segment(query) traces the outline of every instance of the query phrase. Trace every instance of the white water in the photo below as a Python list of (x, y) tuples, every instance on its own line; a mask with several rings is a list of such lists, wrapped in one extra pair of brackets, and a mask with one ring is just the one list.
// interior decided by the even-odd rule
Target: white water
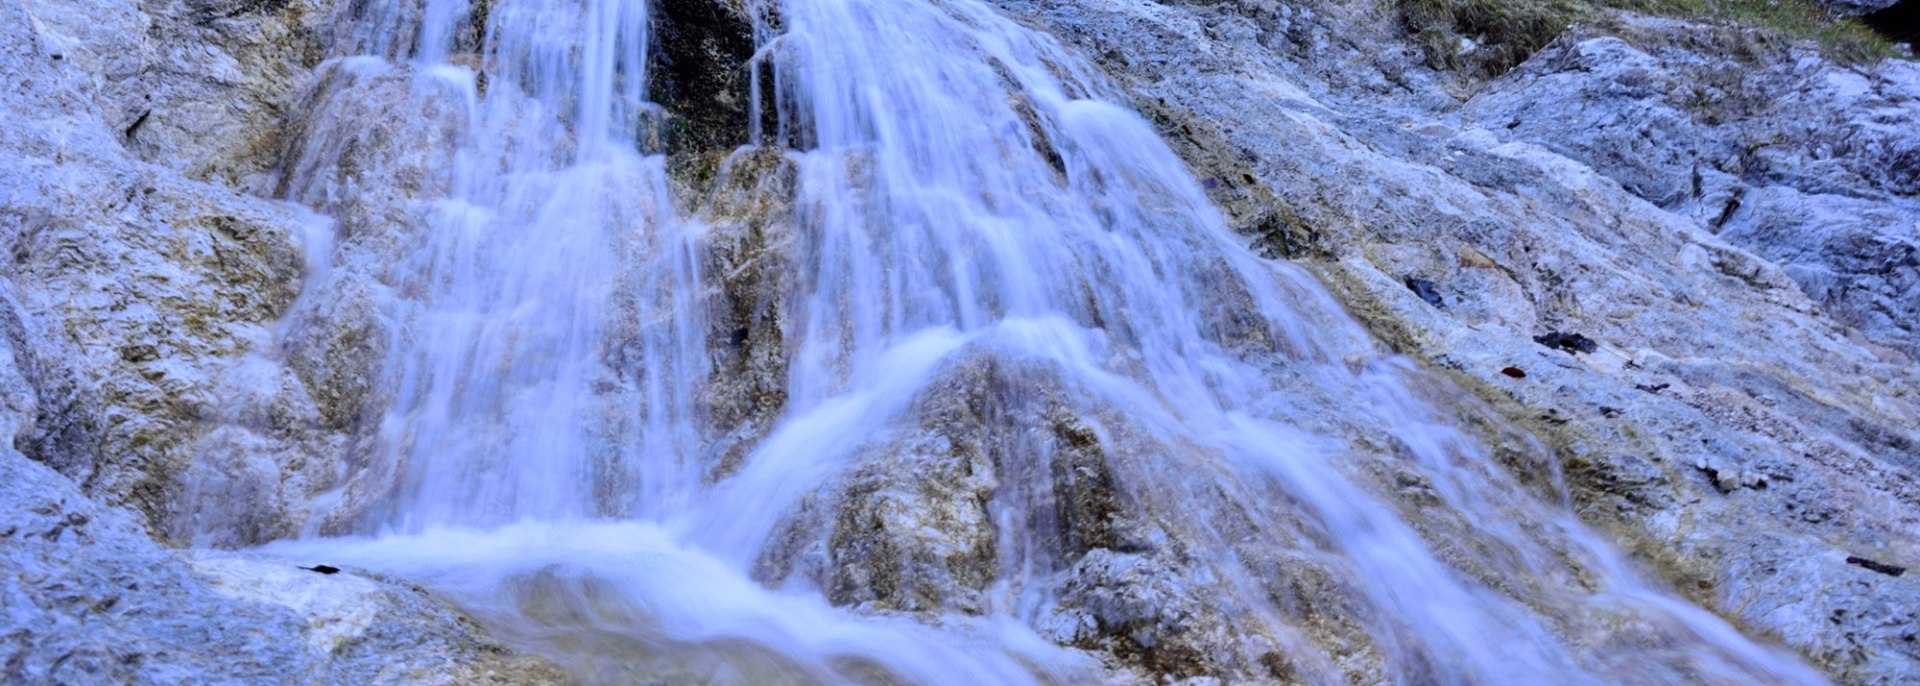
[[(1413, 391), (1420, 375), (1381, 353), (1318, 285), (1297, 269), (1253, 257), (1150, 127), (1084, 61), (973, 0), (771, 0), (780, 22), (761, 26), (758, 78), (777, 79), (778, 129), (752, 132), (764, 145), (798, 144), (796, 220), (803, 240), (783, 418), (730, 476), (706, 484), (703, 394), (710, 377), (701, 253), (708, 229), (689, 207), (674, 207), (664, 159), (637, 152), (646, 94), (649, 15), (645, 0), (493, 0), (489, 7), (486, 93), (452, 52), (453, 37), (471, 10), (458, 0), (429, 0), (421, 12), (374, 12), (360, 27), (358, 48), (379, 57), (410, 56), (421, 87), (454, 88), (469, 98), (452, 193), (433, 213), (427, 243), (392, 273), (422, 292), (385, 366), (392, 407), (378, 421), (373, 482), (392, 483), (355, 538), (306, 538), (268, 546), (290, 557), (367, 567), (418, 580), (461, 602), (500, 633), (601, 682), (838, 683), (889, 677), (914, 684), (1079, 683), (1100, 677), (1098, 660), (1040, 637), (1069, 554), (1044, 543), (1033, 501), (995, 496), (999, 575), (980, 613), (866, 613), (832, 606), (808, 576), (752, 577), (808, 500), (915, 430), (930, 389), (982, 358), (1000, 359), (1086, 416), (1138, 508), (1187, 519), (1163, 523), (1215, 582), (1189, 591), (1233, 595), (1207, 599), (1254, 644), (1277, 647), (1309, 683), (1345, 683), (1337, 658), (1316, 645), (1296, 610), (1273, 605), (1249, 553), (1290, 550), (1345, 571), (1388, 680), (1410, 683), (1821, 683), (1819, 675), (1637, 579), (1628, 567), (1554, 504), (1538, 502)], [(1503, 590), (1436, 553), (1436, 543), (1366, 470), (1381, 463), (1425, 476), (1439, 503), (1432, 517), (1464, 526), (1514, 582)], [(1592, 627), (1633, 622), (1647, 653), (1585, 642)], [(1236, 507), (1264, 528), (1249, 535), (1207, 515)], [(985, 448), (1011, 460), (1014, 441)]]

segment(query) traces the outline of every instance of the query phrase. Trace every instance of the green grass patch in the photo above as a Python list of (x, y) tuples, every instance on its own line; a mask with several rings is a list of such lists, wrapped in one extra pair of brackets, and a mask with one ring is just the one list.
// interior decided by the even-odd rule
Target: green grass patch
[[(1572, 23), (1588, 18), (1591, 8), (1578, 0), (1399, 0), (1402, 20), (1435, 67), (1477, 72), (1487, 76), (1504, 73), (1543, 47)], [(1474, 49), (1465, 50), (1462, 38), (1473, 42)]]

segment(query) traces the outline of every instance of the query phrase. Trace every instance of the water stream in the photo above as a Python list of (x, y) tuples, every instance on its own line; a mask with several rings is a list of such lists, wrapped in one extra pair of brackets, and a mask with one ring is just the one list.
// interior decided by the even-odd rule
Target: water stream
[[(421, 244), (388, 269), (417, 290), (381, 375), (390, 403), (372, 422), (374, 482), (389, 484), (343, 536), (310, 535), (266, 546), (272, 552), (395, 573), (455, 599), (507, 640), (551, 657), (595, 683), (1088, 683), (1120, 673), (1094, 649), (1119, 616), (1126, 592), (1193, 609), (1182, 624), (1150, 619), (1131, 649), (1198, 664), (1269, 664), (1263, 677), (1311, 683), (1823, 683), (1820, 675), (1645, 581), (1552, 497), (1549, 459), (1526, 485), (1461, 429), (1431, 378), (1383, 351), (1307, 273), (1254, 255), (1223, 221), (1179, 159), (1090, 63), (976, 0), (766, 0), (738, 5), (757, 20), (748, 149), (720, 168), (720, 176), (763, 171), (746, 160), (775, 150), (794, 181), (782, 220), (798, 239), (780, 334), (784, 396), (775, 419), (730, 468), (714, 466), (714, 350), (740, 342), (712, 340), (713, 280), (704, 257), (724, 216), (675, 196), (666, 158), (645, 152), (664, 103), (648, 103), (651, 17), (648, 0), (429, 0), (357, 16), (340, 59), (404, 65), (421, 88), (452, 89), (465, 103), (449, 194), (434, 206)], [(887, 541), (920, 540), (955, 578), (915, 596), (830, 588), (861, 534), (832, 514), (856, 501), (853, 474), (895, 485), (879, 515)], [(1069, 450), (1094, 455), (1127, 525), (1091, 532), (1066, 502)], [(969, 464), (985, 495), (929, 515), (912, 484), (916, 464)], [(460, 32), (484, 15), (482, 54), (462, 54)], [(1317, 569), (1325, 593), (1276, 591)], [(1175, 652), (1209, 634), (1223, 659)], [(958, 406), (979, 414), (959, 429), (941, 409)], [(946, 539), (954, 532), (985, 532), (985, 547)], [(1095, 585), (1094, 578), (1136, 579), (1131, 591)]]

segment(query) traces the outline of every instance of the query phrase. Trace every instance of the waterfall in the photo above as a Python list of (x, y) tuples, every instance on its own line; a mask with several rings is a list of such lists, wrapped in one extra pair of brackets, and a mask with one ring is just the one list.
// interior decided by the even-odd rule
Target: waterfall
[[(745, 147), (719, 165), (716, 184), (790, 173), (778, 220), (795, 236), (776, 322), (779, 396), (764, 427), (721, 426), (719, 351), (758, 344), (759, 329), (715, 341), (719, 275), (708, 268), (725, 215), (675, 194), (675, 173), (656, 148), (666, 103), (649, 102), (652, 16), (646, 0), (433, 0), (355, 15), (334, 69), (410, 68), (414, 87), (456, 93), (460, 111), (447, 190), (387, 277), (410, 296), (379, 376), (386, 404), (364, 419), (370, 458), (357, 479), (370, 503), (341, 534), (275, 542), (268, 551), (391, 572), (452, 597), (501, 636), (603, 683), (1087, 683), (1128, 668), (1103, 663), (1097, 649), (1267, 669), (1222, 677), (1330, 683), (1822, 683), (1818, 674), (1646, 581), (1551, 497), (1551, 474), (1521, 479), (1460, 427), (1443, 384), (1382, 349), (1307, 272), (1253, 255), (1126, 96), (1087, 61), (977, 0), (752, 0), (732, 7), (755, 20)], [(910, 591), (834, 587), (872, 541), (920, 541), (932, 553), (887, 553), (936, 570), (902, 580)], [(973, 494), (948, 502), (918, 496), (915, 479)], [(722, 433), (743, 441), (737, 455), (719, 455)], [(1194, 609), (1182, 620), (1152, 613), (1174, 605)]]

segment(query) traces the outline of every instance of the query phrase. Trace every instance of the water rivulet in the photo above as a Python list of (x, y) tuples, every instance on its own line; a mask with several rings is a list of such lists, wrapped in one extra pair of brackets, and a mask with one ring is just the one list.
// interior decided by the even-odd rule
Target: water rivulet
[[(312, 110), (276, 180), (280, 193), (334, 216), (342, 241), (301, 302), (335, 299), (353, 274), (391, 303), (353, 343), (375, 374), (338, 386), (345, 398), (322, 448), (349, 454), (341, 473), (322, 475), (275, 552), (392, 573), (452, 597), (501, 635), (601, 683), (1059, 683), (1210, 675), (1234, 683), (1821, 683), (1818, 674), (1639, 578), (1565, 510), (1549, 454), (1452, 399), (1459, 393), (1383, 350), (1303, 271), (1252, 254), (1157, 135), (1088, 62), (974, 0), (786, 0), (717, 5), (750, 32), (754, 50), (739, 66), (740, 149), (667, 158), (687, 123), (656, 78), (658, 8), (642, 0), (428, 0), (423, 6), (354, 12), (306, 105)], [(245, 540), (221, 496), (202, 495), (186, 519), (201, 541)], [(325, 332), (296, 305), (267, 354), (297, 355)], [(406, 189), (337, 183), (344, 164), (405, 167)], [(367, 209), (396, 192), (414, 200), (385, 213)], [(369, 163), (366, 147), (407, 152)]]

